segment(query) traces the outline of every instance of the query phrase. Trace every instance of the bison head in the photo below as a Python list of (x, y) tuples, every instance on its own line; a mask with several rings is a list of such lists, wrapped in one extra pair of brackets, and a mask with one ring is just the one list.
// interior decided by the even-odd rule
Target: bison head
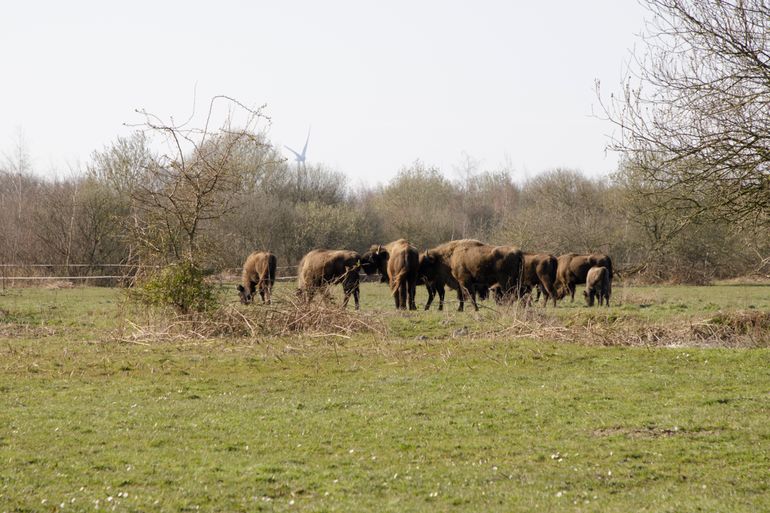
[(382, 247), (381, 245), (374, 245), (362, 256), (361, 265), (365, 273), (368, 275), (374, 274), (379, 272), (387, 282), (387, 263), (389, 255)]
[(240, 300), (242, 304), (250, 304), (253, 299), (253, 292), (242, 285), (240, 283), (237, 287), (238, 293), (239, 291)]

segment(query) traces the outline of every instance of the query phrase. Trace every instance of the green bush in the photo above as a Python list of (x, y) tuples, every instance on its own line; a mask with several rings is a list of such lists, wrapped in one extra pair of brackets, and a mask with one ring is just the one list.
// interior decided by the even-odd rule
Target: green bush
[(179, 313), (186, 314), (193, 311), (200, 312), (212, 309), (217, 306), (217, 301), (213, 286), (204, 281), (204, 271), (189, 261), (170, 265), (151, 275), (132, 291), (131, 295), (134, 299), (146, 304), (156, 306), (171, 306)]

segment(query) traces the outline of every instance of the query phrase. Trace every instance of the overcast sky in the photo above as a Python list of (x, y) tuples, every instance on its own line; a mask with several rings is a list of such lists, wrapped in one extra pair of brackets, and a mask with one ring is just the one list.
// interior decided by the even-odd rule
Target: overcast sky
[(190, 114), (195, 93), (200, 113), (213, 95), (228, 94), (250, 105), (264, 105), (272, 121), (268, 134), (274, 144), (302, 148), (309, 125), (313, 125), (307, 152), (308, 163), (322, 163), (363, 183), (384, 182), (417, 159), (440, 168), (450, 178), (468, 156), (484, 169), (510, 168), (518, 178), (565, 166), (594, 176), (614, 171), (618, 156), (604, 152), (611, 126), (591, 115), (597, 104), (593, 82), (599, 78), (606, 93), (617, 90), (646, 15), (635, 0), (556, 0), (548, 2), (489, 1), (233, 1), (42, 1), (6, 2), (0, 17), (0, 52), (3, 68), (0, 80), (0, 153), (10, 153), (21, 129), (38, 174), (59, 174), (88, 161), (90, 154), (129, 131), (122, 124), (141, 121), (133, 110), (140, 107), (161, 116), (183, 119)]

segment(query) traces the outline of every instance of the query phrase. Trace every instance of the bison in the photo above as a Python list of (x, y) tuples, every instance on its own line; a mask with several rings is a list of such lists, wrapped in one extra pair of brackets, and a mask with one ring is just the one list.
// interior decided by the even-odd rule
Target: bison
[(440, 301), (442, 295), (441, 291), (445, 285), (458, 291), (459, 311), (464, 310), (464, 300), (469, 298), (477, 311), (476, 293), (480, 291), (484, 293), (493, 286), (498, 290), (498, 299), (512, 293), (518, 293), (522, 261), (522, 254), (520, 250), (507, 246), (490, 246), (475, 240), (466, 239), (443, 244), (425, 253), (421, 261), (420, 274), (428, 289), (430, 302), (430, 285), (439, 291)]
[(524, 258), (522, 276), (522, 289), (526, 290), (537, 289), (537, 300), (539, 300), (541, 291), (544, 297), (544, 305), (547, 306), (549, 299), (552, 299), (555, 308), (557, 297), (556, 288), (557, 269), (558, 263), (557, 259), (553, 255), (544, 253), (524, 253)]
[(495, 246), (484, 245), (480, 246), (467, 246), (459, 248), (452, 254), (451, 261), (452, 274), (459, 286), (458, 290), (459, 310), (463, 310), (463, 300), (469, 296), (476, 311), (478, 307), (476, 301), (476, 293), (480, 291), (484, 296), (489, 288), (495, 288), (495, 296), (498, 302), (506, 298), (520, 296), (523, 255), (519, 249), (511, 246)]
[(471, 239), (462, 239), (444, 243), (421, 254), (419, 260), (418, 280), (424, 284), (428, 293), (428, 300), (424, 308), (429, 309), (437, 293), (439, 297), (439, 310), (443, 310), (446, 285), (455, 290), (459, 288), (456, 281), (452, 275), (450, 265), (450, 259), (453, 252), (459, 247), (484, 245), (480, 241)]
[(244, 263), (242, 273), (242, 283), (237, 286), (241, 301), (244, 305), (251, 303), (257, 288), (263, 303), (271, 304), (271, 294), (275, 279), (277, 259), (275, 255), (268, 251), (254, 251), (249, 255)]
[(311, 300), (316, 292), (322, 289), (326, 291), (327, 287), (337, 284), (342, 284), (344, 293), (343, 308), (347, 306), (351, 293), (355, 302), (355, 309), (359, 310), (359, 270), (362, 264), (362, 258), (360, 254), (354, 251), (344, 250), (338, 250), (316, 249), (309, 252), (302, 259), (298, 267), (298, 293), (307, 301)]
[(376, 272), (380, 273), (384, 282), (389, 282), (390, 288), (395, 300), (396, 309), (416, 309), (415, 295), (419, 262), (419, 255), (417, 249), (404, 239), (400, 239), (385, 245), (373, 245), (368, 252), (364, 254), (362, 258), (364, 270), (369, 274)]
[(590, 268), (602, 266), (607, 268), (610, 291), (613, 277), (612, 264), (611, 258), (604, 254), (598, 253), (581, 255), (573, 253), (568, 253), (558, 257), (557, 274), (557, 296), (560, 300), (569, 293), (571, 296), (571, 301), (574, 301), (575, 290), (577, 285), (586, 283), (587, 274)]
[(593, 267), (587, 272), (586, 287), (584, 294), (588, 306), (594, 306), (594, 300), (597, 296), (601, 307), (603, 300), (608, 308), (611, 293), (609, 272), (606, 267), (601, 266), (597, 267)]

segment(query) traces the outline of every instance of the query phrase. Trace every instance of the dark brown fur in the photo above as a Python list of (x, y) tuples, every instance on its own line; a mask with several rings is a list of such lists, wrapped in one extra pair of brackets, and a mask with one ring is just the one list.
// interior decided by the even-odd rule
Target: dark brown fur
[(242, 303), (247, 304), (251, 303), (254, 296), (255, 290), (258, 290), (263, 303), (270, 304), (272, 288), (275, 282), (277, 259), (273, 253), (266, 251), (255, 251), (248, 256), (243, 266), (242, 277), (242, 282), (237, 288)]
[(462, 239), (444, 243), (421, 254), (419, 260), (418, 280), (425, 284), (428, 294), (428, 300), (425, 306), (425, 310), (429, 309), (436, 294), (439, 296), (439, 310), (443, 310), (445, 291), (446, 286), (459, 291), (459, 287), (451, 272), (450, 261), (452, 253), (459, 247), (476, 246), (484, 245), (480, 241), (472, 239)]
[(459, 304), (458, 311), (464, 310), (464, 301), (470, 298), (477, 311), (476, 294), (480, 292), (486, 293), (489, 288), (495, 286), (499, 297), (518, 292), (522, 255), (518, 249), (510, 247), (498, 247), (486, 245), (476, 240), (464, 239), (449, 242), (427, 251), (420, 258), (420, 277), (428, 289), (429, 297), (426, 309), (430, 306), (433, 296), (437, 291), (440, 301), (439, 310), (443, 305), (443, 294), (445, 285), (457, 290)]
[(361, 255), (354, 251), (317, 249), (311, 251), (304, 256), (298, 267), (298, 281), (299, 293), (308, 301), (312, 300), (315, 293), (320, 290), (324, 291), (330, 286), (342, 283), (344, 292), (343, 308), (347, 306), (351, 293), (353, 295), (356, 309), (359, 309), (359, 271), (362, 259)]
[(464, 299), (469, 298), (477, 311), (476, 293), (480, 290), (486, 291), (493, 286), (496, 291), (497, 300), (518, 296), (520, 292), (523, 255), (519, 249), (511, 246), (496, 246), (482, 245), (459, 247), (452, 254), (450, 261), (451, 271), (455, 281), (458, 285), (458, 298), (460, 305), (458, 310), (462, 311)]
[(363, 255), (364, 268), (368, 275), (378, 271), (388, 282), (395, 300), (396, 309), (416, 309), (415, 297), (419, 260), (418, 250), (403, 238), (385, 245), (373, 245), (368, 252)]
[(593, 267), (587, 272), (586, 287), (584, 294), (588, 306), (594, 306), (594, 300), (597, 296), (601, 307), (603, 300), (608, 308), (611, 294), (609, 272), (606, 267), (601, 266), (599, 267)]
[(536, 289), (538, 293), (538, 299), (541, 292), (544, 296), (544, 306), (547, 306), (549, 299), (552, 299), (554, 307), (556, 306), (556, 282), (558, 261), (553, 255), (542, 253), (524, 253), (524, 259), (522, 277), (522, 288), (526, 291)]
[(609, 256), (599, 253), (581, 255), (573, 253), (568, 253), (558, 257), (557, 276), (557, 296), (560, 300), (568, 294), (572, 295), (570, 300), (574, 301), (575, 290), (577, 285), (586, 283), (587, 273), (591, 267), (601, 266), (607, 268), (610, 291), (613, 277), (612, 262)]

